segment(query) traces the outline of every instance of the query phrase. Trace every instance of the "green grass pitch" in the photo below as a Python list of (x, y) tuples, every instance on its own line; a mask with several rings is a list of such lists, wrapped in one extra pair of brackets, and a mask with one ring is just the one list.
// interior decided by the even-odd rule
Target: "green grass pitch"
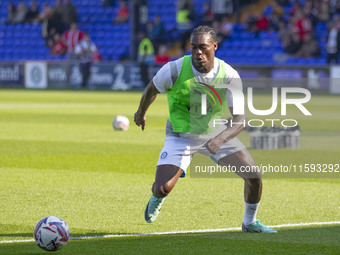
[[(163, 145), (165, 121), (168, 115), (166, 96), (160, 94), (147, 113), (146, 131), (142, 132), (133, 124), (133, 115), (138, 105), (141, 92), (61, 91), (2, 90), (0, 97), (0, 254), (47, 254), (32, 242), (20, 243), (3, 243), (3, 241), (31, 239), (35, 224), (44, 216), (54, 215), (62, 218), (68, 223), (72, 237), (118, 234), (141, 234), (161, 232), (240, 227), (243, 216), (243, 181), (238, 178), (218, 178), (202, 179), (186, 177), (180, 180), (165, 202), (159, 217), (154, 224), (145, 224), (143, 216), (145, 206), (150, 196), (158, 155)], [(238, 231), (225, 231), (210, 233), (192, 233), (172, 235), (156, 235), (70, 240), (68, 245), (56, 254), (260, 254), (335, 254), (340, 252), (340, 224), (301, 226), (278, 228), (279, 233), (275, 235), (249, 234)], [(264, 189), (258, 219), (268, 225), (340, 221), (340, 179), (332, 178), (290, 178), (280, 179), (264, 178)], [(302, 129), (301, 149), (294, 150), (284, 149), (272, 151), (250, 151), (257, 164), (269, 162), (275, 164), (340, 163), (340, 101), (338, 96), (312, 95), (312, 100), (305, 106), (313, 113), (312, 117), (304, 117), (295, 107), (287, 108), (290, 115), (284, 118), (298, 118)], [(111, 122), (117, 114), (126, 115), (130, 120), (130, 129), (125, 132), (113, 131)], [(268, 108), (265, 102), (270, 102), (270, 95), (255, 95), (259, 108)], [(243, 131), (238, 137), (249, 147), (249, 134)]]

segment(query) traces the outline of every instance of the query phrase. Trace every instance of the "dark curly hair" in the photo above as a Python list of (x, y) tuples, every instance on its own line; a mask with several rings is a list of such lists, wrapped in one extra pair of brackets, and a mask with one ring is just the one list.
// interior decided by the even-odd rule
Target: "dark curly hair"
[(214, 43), (217, 42), (217, 35), (213, 28), (212, 28), (208, 26), (200, 26), (196, 28), (192, 31), (191, 36), (191, 37), (195, 35), (202, 34), (208, 34), (211, 38)]

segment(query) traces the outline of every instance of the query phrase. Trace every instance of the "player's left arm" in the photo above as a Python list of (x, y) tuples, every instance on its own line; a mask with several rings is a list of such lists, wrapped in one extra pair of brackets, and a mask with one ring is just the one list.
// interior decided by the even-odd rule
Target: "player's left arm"
[(234, 115), (233, 112), (233, 107), (229, 107), (230, 113), (233, 115), (232, 124), (228, 122), (227, 129), (222, 132), (218, 135), (210, 140), (205, 144), (205, 146), (212, 154), (216, 154), (217, 152), (220, 148), (223, 143), (227, 142), (235, 137), (243, 130), (245, 125), (244, 124), (246, 121), (246, 115)]

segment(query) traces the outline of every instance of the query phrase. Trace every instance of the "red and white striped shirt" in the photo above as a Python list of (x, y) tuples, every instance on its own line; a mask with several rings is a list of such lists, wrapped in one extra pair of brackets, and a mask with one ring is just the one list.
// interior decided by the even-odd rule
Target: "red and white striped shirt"
[(73, 52), (76, 46), (83, 37), (85, 33), (79, 30), (68, 30), (67, 32), (66, 30), (65, 36), (67, 47), (67, 49), (68, 53)]

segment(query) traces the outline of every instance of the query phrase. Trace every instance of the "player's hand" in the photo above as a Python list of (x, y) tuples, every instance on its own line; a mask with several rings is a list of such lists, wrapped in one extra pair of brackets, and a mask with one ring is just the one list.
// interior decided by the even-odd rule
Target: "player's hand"
[(219, 137), (215, 137), (209, 140), (209, 141), (205, 143), (204, 147), (206, 147), (209, 152), (213, 154), (216, 154), (220, 148), (223, 142)]
[(141, 127), (142, 131), (146, 130), (145, 129), (146, 117), (144, 116), (145, 115), (138, 112), (136, 112), (134, 116), (134, 122), (135, 122), (137, 126)]

